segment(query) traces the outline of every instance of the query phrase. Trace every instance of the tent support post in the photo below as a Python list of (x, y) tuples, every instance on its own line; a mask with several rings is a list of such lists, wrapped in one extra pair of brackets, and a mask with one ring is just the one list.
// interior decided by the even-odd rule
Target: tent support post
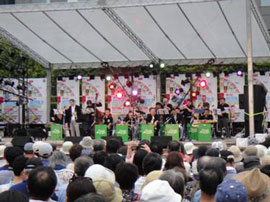
[(46, 90), (47, 88), (47, 112), (46, 116), (47, 115), (46, 119), (47, 125), (50, 121), (50, 117), (51, 107), (51, 85), (52, 69), (50, 64), (50, 67), (46, 69), (47, 86)]
[(253, 117), (254, 111), (254, 95), (253, 90), (254, 92), (253, 85), (253, 70), (252, 51), (252, 30), (251, 11), (251, 4), (250, 0), (246, 0), (246, 15), (247, 39), (247, 54), (248, 74), (248, 94), (249, 112), (250, 116), (249, 117), (249, 132), (250, 138), (254, 138), (254, 131), (255, 133), (254, 126), (254, 115)]
[(156, 77), (156, 102), (161, 102), (161, 76), (159, 72)]

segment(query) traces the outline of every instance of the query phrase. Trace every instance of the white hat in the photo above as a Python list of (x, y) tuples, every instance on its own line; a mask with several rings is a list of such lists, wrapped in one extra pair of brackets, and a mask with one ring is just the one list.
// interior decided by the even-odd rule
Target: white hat
[(175, 193), (167, 181), (159, 180), (155, 180), (146, 185), (142, 191), (140, 202), (166, 202), (164, 201), (173, 202), (181, 202), (182, 198), (180, 194)]
[(257, 144), (259, 145), (255, 145), (255, 146), (257, 149), (257, 155), (260, 159), (264, 157), (266, 155), (267, 155), (268, 152), (267, 147), (266, 147), (263, 145)]
[(52, 144), (46, 143), (48, 142), (43, 142), (39, 147), (38, 154), (42, 157), (49, 157), (52, 153), (53, 149), (51, 145)]
[(4, 151), (6, 148), (6, 146), (4, 145), (0, 145), (0, 158), (3, 158), (4, 156)]
[(192, 142), (188, 142), (184, 144), (184, 148), (186, 152), (186, 154), (190, 155), (191, 154), (192, 154), (194, 149), (196, 149), (196, 148)]
[(93, 142), (92, 138), (89, 136), (85, 136), (87, 137), (84, 137), (80, 143), (80, 145), (84, 148), (88, 149), (92, 148)]
[(33, 148), (34, 153), (38, 153), (40, 146), (45, 142), (40, 141), (36, 141), (35, 143), (34, 141)]
[(220, 141), (216, 141), (212, 143), (212, 148), (218, 149), (220, 151), (228, 149), (227, 148), (227, 146), (225, 142)]
[(67, 142), (64, 142), (61, 149), (59, 150), (62, 152), (67, 155), (69, 155), (69, 151), (70, 149), (73, 145), (74, 144), (70, 141), (65, 141)]
[(115, 174), (109, 169), (108, 169), (101, 165), (97, 164), (95, 164), (88, 168), (85, 173), (85, 177), (88, 177), (92, 179), (94, 181), (92, 182), (99, 180), (107, 180), (111, 182), (113, 184), (115, 184)]

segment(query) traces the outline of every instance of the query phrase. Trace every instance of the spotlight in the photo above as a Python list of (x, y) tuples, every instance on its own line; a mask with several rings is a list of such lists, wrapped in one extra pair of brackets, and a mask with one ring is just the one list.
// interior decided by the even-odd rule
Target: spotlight
[(132, 81), (128, 80), (126, 83), (127, 87), (130, 87), (128, 88), (132, 87), (133, 84)]
[(132, 105), (131, 104), (130, 100), (126, 100), (124, 103), (124, 107), (128, 107)]
[(202, 88), (206, 88), (207, 87), (207, 83), (206, 80), (200, 80), (199, 83), (199, 87)]
[(101, 66), (105, 68), (108, 67), (109, 67), (109, 63), (107, 62), (101, 62)]
[(107, 81), (109, 81), (113, 78), (112, 77), (111, 75), (107, 75), (106, 78)]
[(243, 76), (243, 72), (240, 70), (237, 71), (237, 76)]
[(150, 63), (149, 66), (150, 68), (154, 68), (154, 63)]
[(14, 86), (14, 82), (13, 81), (6, 80), (5, 79), (4, 84), (12, 87)]
[(205, 76), (208, 78), (212, 75), (211, 74), (210, 72), (206, 72)]
[(181, 94), (180, 89), (176, 89), (175, 92), (176, 95), (180, 95)]
[(137, 96), (139, 93), (138, 89), (133, 89), (132, 91), (132, 95), (135, 96)]
[(116, 88), (116, 84), (114, 83), (110, 83), (108, 87), (109, 87), (110, 90), (114, 90)]
[(164, 68), (165, 67), (165, 63), (161, 62), (163, 63), (160, 63), (160, 68)]
[(82, 75), (78, 75), (77, 78), (78, 80), (82, 80)]
[(122, 91), (118, 91), (117, 93), (116, 91), (116, 96), (118, 99), (122, 99), (124, 96)]

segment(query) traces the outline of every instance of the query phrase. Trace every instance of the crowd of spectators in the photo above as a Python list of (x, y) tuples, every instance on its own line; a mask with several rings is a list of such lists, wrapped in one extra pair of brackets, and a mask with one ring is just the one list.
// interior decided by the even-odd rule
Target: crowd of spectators
[(170, 141), (165, 149), (161, 143), (144, 140), (137, 142), (132, 141), (126, 144), (112, 137), (106, 141), (102, 139), (94, 140), (89, 137), (84, 137), (78, 145), (68, 141), (63, 143), (61, 148), (44, 141), (28, 142), (22, 147), (0, 145), (0, 202), (40, 202), (44, 201), (73, 202), (179, 202), (245, 202), (249, 201), (264, 202), (270, 201), (270, 151), (265, 145), (253, 140), (249, 141), (249, 145), (243, 149), (234, 145), (229, 147), (223, 142), (213, 142), (211, 146), (201, 145), (196, 146), (191, 142), (184, 143), (177, 141)]

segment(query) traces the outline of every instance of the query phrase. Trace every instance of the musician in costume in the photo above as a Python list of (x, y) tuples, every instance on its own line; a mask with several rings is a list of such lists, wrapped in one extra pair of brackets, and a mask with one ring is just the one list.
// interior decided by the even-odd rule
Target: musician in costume
[(65, 121), (68, 126), (70, 130), (72, 138), (73, 137), (80, 137), (80, 130), (79, 125), (81, 122), (81, 107), (75, 104), (75, 100), (74, 99), (70, 99), (69, 101), (70, 103), (70, 107), (66, 110), (65, 115), (66, 113), (66, 117)]
[(111, 114), (111, 111), (108, 107), (105, 111), (105, 114), (103, 118), (103, 124), (107, 125), (107, 134), (110, 136), (112, 136), (113, 128), (113, 118)]
[(159, 114), (158, 116), (156, 110), (153, 106), (151, 109), (150, 107), (150, 112), (147, 116), (146, 119), (146, 123), (148, 124), (152, 124), (154, 126), (155, 132), (155, 136), (158, 136), (158, 132), (160, 127), (159, 124)]

